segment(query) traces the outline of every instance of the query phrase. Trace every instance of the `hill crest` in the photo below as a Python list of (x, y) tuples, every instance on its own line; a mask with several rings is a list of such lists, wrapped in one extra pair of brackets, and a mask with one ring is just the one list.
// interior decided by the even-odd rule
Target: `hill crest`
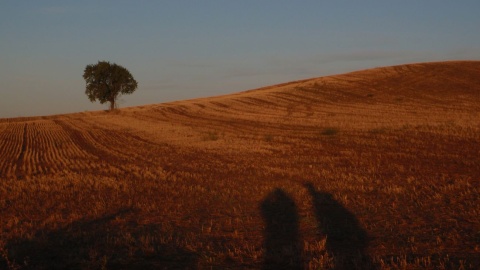
[[(416, 63), (374, 68), (350, 72), (342, 74), (298, 80), (258, 88), (224, 95), (183, 100), (170, 102), (127, 107), (118, 109), (117, 113), (123, 113), (153, 109), (160, 107), (183, 106), (206, 103), (234, 103), (239, 99), (260, 99), (262, 104), (273, 103), (268, 99), (274, 96), (292, 94), (304, 95), (302, 100), (310, 97), (321, 102), (364, 102), (367, 96), (372, 102), (390, 102), (392, 98), (396, 100), (404, 100), (409, 99), (424, 103), (433, 102), (443, 103), (454, 102), (461, 104), (463, 100), (480, 100), (480, 61), (445, 61), (443, 62), (434, 62)], [(86, 112), (53, 115), (10, 118), (0, 118), (0, 121), (24, 121), (59, 117), (65, 115), (91, 115), (109, 113), (105, 111), (90, 111)]]

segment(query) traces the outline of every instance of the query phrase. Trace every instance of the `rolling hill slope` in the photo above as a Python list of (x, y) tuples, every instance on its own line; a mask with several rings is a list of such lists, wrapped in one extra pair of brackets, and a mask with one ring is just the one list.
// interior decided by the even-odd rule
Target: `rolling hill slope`
[[(0, 252), (0, 265), (21, 266), (26, 269), (61, 267), (85, 268), (98, 267), (139, 269), (161, 267), (197, 268), (220, 267), (244, 268), (275, 267), (280, 263), (309, 268), (344, 266), (391, 268), (480, 268), (480, 212), (480, 61), (454, 61), (405, 65), (371, 69), (351, 73), (292, 82), (229, 95), (120, 109), (114, 112), (90, 112), (42, 117), (0, 119)], [(281, 222), (288, 233), (277, 227)]]

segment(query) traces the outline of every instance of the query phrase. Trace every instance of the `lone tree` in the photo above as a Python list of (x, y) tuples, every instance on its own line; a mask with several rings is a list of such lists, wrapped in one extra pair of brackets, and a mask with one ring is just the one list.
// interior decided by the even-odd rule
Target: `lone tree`
[(100, 61), (96, 64), (92, 65), (87, 65), (84, 71), (83, 77), (86, 82), (86, 90), (85, 92), (91, 102), (98, 100), (102, 104), (110, 101), (110, 110), (116, 109), (116, 101), (119, 96), (123, 94), (132, 94), (136, 89), (138, 84), (129, 71), (125, 68), (117, 64), (104, 61)]

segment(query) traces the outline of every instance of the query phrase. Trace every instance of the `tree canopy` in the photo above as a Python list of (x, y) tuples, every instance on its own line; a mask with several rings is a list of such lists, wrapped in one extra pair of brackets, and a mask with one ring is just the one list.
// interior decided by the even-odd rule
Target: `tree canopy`
[(116, 109), (116, 101), (119, 96), (123, 94), (132, 94), (137, 88), (138, 84), (129, 71), (122, 66), (105, 61), (99, 61), (97, 64), (87, 65), (84, 71), (83, 77), (86, 82), (86, 90), (85, 92), (91, 102), (98, 100), (101, 104), (108, 102), (110, 102), (110, 110)]

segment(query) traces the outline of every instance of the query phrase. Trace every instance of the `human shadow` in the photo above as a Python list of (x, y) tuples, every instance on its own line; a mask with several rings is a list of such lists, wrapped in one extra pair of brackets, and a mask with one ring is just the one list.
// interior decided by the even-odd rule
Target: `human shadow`
[(305, 186), (312, 198), (319, 232), (326, 237), (326, 247), (328, 252), (334, 257), (335, 269), (376, 269), (370, 258), (365, 252), (368, 245), (368, 236), (366, 232), (361, 226), (356, 217), (340, 203), (335, 200), (331, 194), (324, 192), (318, 192), (311, 183), (306, 183)]
[(39, 230), (33, 238), (15, 239), (8, 242), (6, 247), (10, 261), (14, 262), (21, 269), (196, 269), (197, 255), (175, 245), (176, 240), (170, 236), (165, 238), (158, 225), (141, 225), (134, 222), (126, 222), (125, 217), (132, 213), (132, 209), (123, 209), (115, 213), (103, 216), (98, 219), (77, 221), (59, 229), (49, 231)]
[(299, 219), (295, 202), (282, 190), (277, 188), (266, 197), (261, 204), (260, 208), (266, 225), (265, 232), (264, 249), (265, 247), (264, 269), (303, 269), (302, 253), (303, 247), (299, 238)]

